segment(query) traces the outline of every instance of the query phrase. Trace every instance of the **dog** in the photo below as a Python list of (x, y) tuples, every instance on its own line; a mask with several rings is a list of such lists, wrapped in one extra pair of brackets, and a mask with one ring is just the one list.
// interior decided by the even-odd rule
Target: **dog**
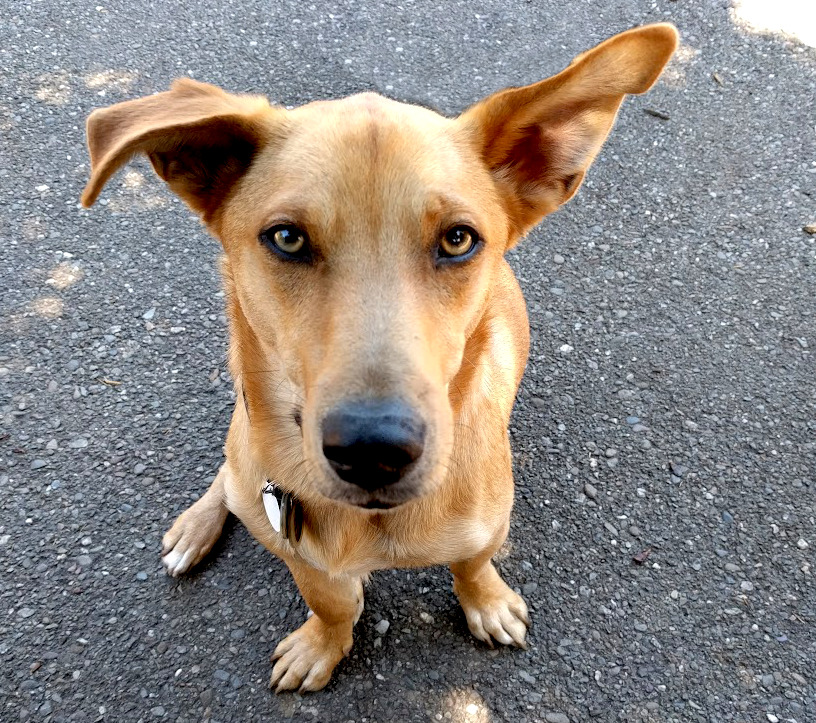
[(162, 560), (170, 576), (184, 574), (202, 560), (219, 537), (229, 511), (235, 514), (259, 541), (287, 564), (312, 615), (275, 648), (270, 686), (278, 690), (320, 690), (351, 647), (353, 627), (363, 611), (363, 583), (374, 569), (447, 564), (471, 633), (481, 641), (524, 647), (529, 620), (526, 602), (504, 582), (490, 560), (507, 537), (514, 490), (507, 424), (528, 356), (529, 330), (524, 299), (505, 255), (532, 227), (574, 195), (609, 132), (625, 95), (648, 91), (678, 46), (678, 32), (668, 23), (630, 29), (581, 54), (563, 72), (535, 84), (498, 91), (452, 119), (369, 92), (286, 110), (258, 96), (236, 95), (190, 79), (177, 80), (168, 91), (93, 111), (86, 124), (92, 171), (81, 202), (90, 208), (111, 176), (135, 154), (146, 154), (156, 172), (198, 215), (223, 245), (222, 271), (229, 319), (229, 365), (237, 395), (222, 465), (206, 493), (178, 517), (163, 539)]

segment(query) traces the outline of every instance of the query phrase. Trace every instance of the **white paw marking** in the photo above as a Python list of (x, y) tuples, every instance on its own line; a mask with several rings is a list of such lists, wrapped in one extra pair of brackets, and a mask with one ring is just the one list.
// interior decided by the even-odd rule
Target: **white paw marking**
[(188, 549), (182, 553), (178, 548), (174, 548), (161, 559), (169, 575), (175, 577), (187, 571), (190, 566), (190, 561), (193, 555), (193, 551)]

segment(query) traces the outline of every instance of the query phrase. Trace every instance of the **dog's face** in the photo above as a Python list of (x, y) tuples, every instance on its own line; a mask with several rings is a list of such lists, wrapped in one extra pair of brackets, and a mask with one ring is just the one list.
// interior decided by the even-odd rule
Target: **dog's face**
[(451, 401), (467, 338), (482, 315), (493, 277), (511, 238), (511, 229), (488, 170), (458, 123), (426, 110), (367, 94), (338, 101), (315, 103), (293, 111), (280, 120), (278, 139), (262, 150), (225, 206), (221, 230), (242, 310), (269, 355), (282, 360), (288, 382), (296, 389), (305, 455), (321, 493), (357, 504), (381, 507), (405, 501), (440, 482), (454, 437)]
[(134, 152), (146, 152), (157, 171), (202, 217), (223, 242), (235, 295), (254, 346), (253, 369), (241, 369), (257, 397), (249, 402), (285, 411), (287, 425), (300, 424), (309, 482), (323, 495), (364, 507), (389, 508), (429, 491), (444, 480), (454, 440), (457, 380), (464, 366), (476, 363), (465, 355), (466, 344), (489, 312), (490, 292), (504, 253), (534, 224), (573, 195), (611, 127), (624, 94), (646, 91), (676, 47), (676, 32), (662, 24), (627, 32), (583, 55), (559, 75), (532, 86), (499, 92), (455, 119), (369, 94), (287, 110), (269, 106), (263, 99), (230, 95), (211, 86), (182, 80), (169, 92), (95, 112), (89, 121), (89, 143), (95, 170), (83, 201), (90, 205), (111, 173)]

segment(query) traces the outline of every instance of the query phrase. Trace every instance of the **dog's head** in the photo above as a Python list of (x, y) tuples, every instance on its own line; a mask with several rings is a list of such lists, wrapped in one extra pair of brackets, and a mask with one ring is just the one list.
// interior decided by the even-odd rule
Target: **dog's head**
[(564, 72), (536, 84), (497, 92), (454, 119), (367, 93), (336, 101), (317, 102), (289, 111), (254, 96), (237, 96), (191, 80), (178, 80), (168, 92), (94, 111), (87, 124), (93, 171), (82, 201), (91, 206), (109, 177), (133, 154), (146, 153), (158, 173), (222, 241), (241, 318), (241, 341), (253, 346), (252, 367), (243, 369), (263, 403), (280, 410), (281, 384), (293, 395), (284, 428), (300, 425), (310, 481), (321, 494), (362, 506), (389, 507), (431, 490), (444, 476), (454, 438), (457, 375), (473, 361), (465, 355), (466, 343), (490, 312), (491, 293), (505, 252), (531, 227), (574, 195), (609, 131), (625, 94), (645, 92), (656, 80), (678, 43), (675, 28), (662, 24), (630, 30), (579, 56)]

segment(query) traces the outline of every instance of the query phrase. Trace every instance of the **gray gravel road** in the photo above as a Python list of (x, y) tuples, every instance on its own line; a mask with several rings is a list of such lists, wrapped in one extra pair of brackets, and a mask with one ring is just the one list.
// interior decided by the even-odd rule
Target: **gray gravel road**
[[(816, 721), (816, 367), (816, 238), (802, 229), (816, 220), (816, 51), (797, 40), (746, 29), (723, 0), (411, 2), (172, 2), (35, 0), (6, 4), (0, 24), (0, 627), (0, 718), (4, 721), (437, 721), (745, 721)], [(251, 89), (287, 105), (369, 89), (455, 113), (496, 88), (540, 79), (562, 68), (577, 52), (631, 25), (668, 18), (679, 26), (684, 45), (660, 85), (647, 97), (631, 99), (581, 194), (511, 254), (532, 313), (533, 349), (512, 425), (518, 488), (511, 536), (499, 564), (506, 580), (524, 593), (533, 614), (529, 651), (491, 650), (471, 639), (444, 569), (378, 573), (372, 582), (352, 653), (322, 694), (275, 696), (265, 689), (276, 640), (300, 624), (307, 612), (287, 571), (234, 523), (201, 572), (177, 582), (159, 567), (159, 539), (174, 516), (204, 491), (216, 469), (234, 397), (225, 367), (225, 329), (214, 242), (140, 162), (115, 178), (99, 207), (83, 212), (76, 202), (88, 173), (83, 134), (84, 117), (94, 107), (165, 89), (174, 77), (187, 74), (238, 91)]]

